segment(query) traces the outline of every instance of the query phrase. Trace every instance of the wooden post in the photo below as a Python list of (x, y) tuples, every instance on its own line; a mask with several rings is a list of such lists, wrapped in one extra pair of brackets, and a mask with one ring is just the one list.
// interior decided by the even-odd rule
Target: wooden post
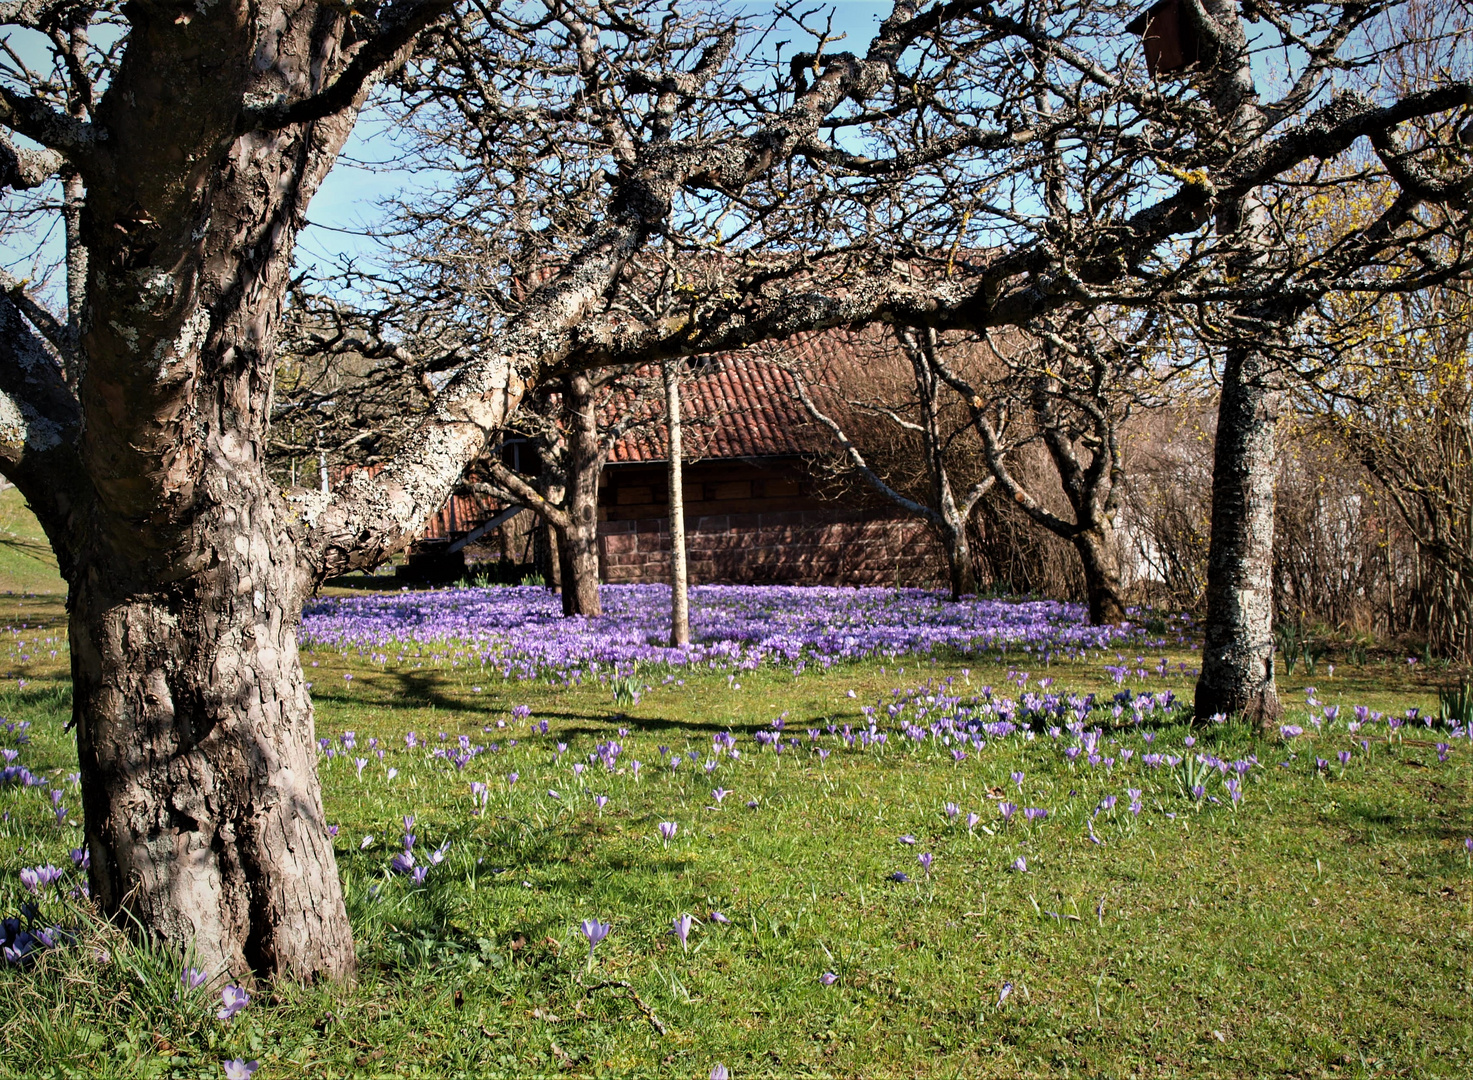
[(668, 455), (669, 521), (671, 544), (672, 619), (670, 641), (672, 647), (686, 646), (690, 643), (688, 597), (688, 579), (683, 508), (683, 496), (681, 420), (678, 361), (667, 361), (663, 366), (667, 411)]

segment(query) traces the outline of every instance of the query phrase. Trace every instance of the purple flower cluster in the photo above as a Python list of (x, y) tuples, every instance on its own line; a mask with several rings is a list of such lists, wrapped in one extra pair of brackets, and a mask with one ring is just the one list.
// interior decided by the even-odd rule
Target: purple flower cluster
[(703, 586), (691, 590), (692, 646), (678, 649), (667, 647), (668, 588), (658, 585), (603, 586), (604, 615), (596, 619), (564, 619), (557, 598), (540, 587), (467, 589), (320, 599), (305, 610), (301, 635), (305, 647), (356, 649), (382, 663), (419, 664), (479, 662), (511, 679), (608, 677), (637, 664), (750, 669), (763, 663), (830, 664), (842, 660), (953, 649), (964, 653), (1021, 651), (1041, 659), (1050, 654), (1081, 656), (1089, 651), (1140, 640), (1139, 630), (1089, 626), (1082, 606), (1048, 601), (947, 600), (940, 594), (919, 590), (765, 586)]
[(76, 940), (75, 932), (59, 925), (44, 925), (39, 908), (29, 902), (21, 905), (21, 914), (0, 920), (0, 953), (8, 964), (25, 965), (34, 961), (36, 954), (48, 949), (73, 944)]

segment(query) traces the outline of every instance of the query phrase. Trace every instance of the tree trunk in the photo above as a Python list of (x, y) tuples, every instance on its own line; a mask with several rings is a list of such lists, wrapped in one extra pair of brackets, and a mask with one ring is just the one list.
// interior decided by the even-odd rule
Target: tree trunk
[(1096, 530), (1080, 530), (1073, 535), (1072, 541), (1081, 559), (1086, 585), (1091, 625), (1117, 625), (1125, 621), (1126, 615), (1120, 578), (1119, 564), (1111, 533), (1107, 526)]
[(564, 389), (564, 400), (570, 420), (567, 445), (566, 512), (569, 527), (559, 532), (559, 549), (561, 554), (563, 610), (565, 615), (595, 617), (601, 614), (597, 541), (597, 508), (600, 474), (603, 465), (594, 390), (587, 375), (575, 374), (567, 379)]
[(223, 469), (203, 478), (215, 505), (198, 519), (185, 549), (166, 560), (119, 560), (103, 530), (80, 549), (69, 599), (74, 706), (93, 897), (114, 918), (124, 912), (159, 939), (194, 950), (197, 964), (218, 977), (249, 978), (251, 971), (346, 980), (355, 974), (355, 952), (321, 800), (312, 709), (295, 642), (304, 589), (284, 512), (263, 472)]
[(549, 591), (555, 593), (560, 592), (563, 568), (560, 542), (557, 530), (550, 524), (544, 521), (540, 526), (538, 552), (539, 571), (544, 579), (544, 587)]
[(690, 644), (688, 590), (688, 575), (683, 500), (683, 454), (678, 362), (670, 361), (664, 365), (669, 451), (668, 478), (670, 518), (672, 610), (670, 643), (672, 647), (682, 647)]
[[(597, 545), (596, 516), (590, 513), (591, 522), (576, 517), (568, 531), (556, 530), (560, 572), (562, 607), (564, 616), (595, 617), (601, 615)], [(571, 507), (570, 512), (577, 514), (577, 507)]]
[[(1278, 371), (1271, 351), (1295, 316), (1271, 299), (1242, 305), (1231, 313), (1228, 324), (1239, 337), (1226, 350), (1215, 445), (1202, 669), (1196, 686), (1195, 713), (1200, 720), (1217, 714), (1242, 715), (1269, 728), (1283, 712), (1276, 694), (1273, 646), (1273, 555)], [(1261, 141), (1268, 127), (1255, 87), (1250, 47), (1236, 0), (1203, 0), (1219, 39), (1209, 95), (1227, 131), (1247, 148)], [(1230, 241), (1227, 263), (1235, 277), (1269, 282), (1272, 270), (1269, 255), (1276, 245), (1269, 214), (1257, 190), (1216, 208), (1216, 231)]]
[(1196, 717), (1242, 714), (1268, 727), (1283, 713), (1276, 694), (1273, 648), (1272, 562), (1278, 397), (1273, 384), (1273, 361), (1257, 349), (1230, 349), (1223, 377), (1215, 450), (1203, 655), (1195, 702)]
[[(958, 601), (977, 592), (977, 580), (966, 530), (966, 522), (956, 524), (950, 522), (938, 529), (948, 570), (952, 600)], [(955, 511), (953, 503), (950, 508)]]

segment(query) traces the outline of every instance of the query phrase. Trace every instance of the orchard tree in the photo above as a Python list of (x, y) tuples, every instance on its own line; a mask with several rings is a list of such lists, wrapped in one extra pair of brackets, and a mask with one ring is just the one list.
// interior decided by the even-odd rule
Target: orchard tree
[[(54, 46), (55, 70), (8, 68), (0, 96), (0, 124), (29, 143), (5, 140), (12, 187), (59, 177), (70, 219), (66, 319), (18, 289), (0, 297), (0, 470), (22, 490), (48, 533), (68, 583), (73, 692), (92, 895), (106, 912), (130, 911), (147, 929), (180, 946), (192, 944), (211, 971), (353, 975), (355, 954), (319, 794), (310, 704), (297, 653), (295, 625), (315, 579), (301, 545), (305, 533), (263, 468), (277, 326), (295, 239), (309, 200), (332, 164), (372, 83), (447, 5), (409, 0), (363, 15), (317, 3), (191, 6), (141, 3), (106, 12), (86, 4), (7, 4), (5, 24)], [(89, 24), (106, 19), (126, 23), (126, 41), (113, 51), (88, 44)]]
[[(1419, 211), (1440, 199), (1460, 227), (1464, 185), (1444, 133), (1473, 90), (1461, 81), (1403, 94), (1330, 93), (1376, 3), (1255, 3), (1254, 10), (1305, 62), (1287, 99), (1259, 104), (1237, 8), (1210, 0), (1212, 69), (1235, 73), (1223, 86), (1157, 86), (1111, 4), (898, 3), (863, 53), (841, 51), (824, 25), (784, 8), (774, 17), (808, 48), (774, 60), (771, 40), (723, 11), (637, 2), (476, 5), (449, 12), (439, 0), (400, 0), (367, 11), (338, 4), (128, 5), (115, 12), (41, 2), (3, 7), (12, 36), (30, 32), (58, 56), (50, 73), (11, 64), (0, 73), (0, 125), (17, 135), (0, 155), (0, 179), (25, 189), (55, 176), (77, 225), (66, 320), (22, 289), (0, 297), (0, 471), (24, 492), (48, 533), (68, 583), (75, 712), (93, 895), (104, 911), (196, 954), (211, 971), (351, 978), (355, 956), (318, 788), (311, 707), (295, 643), (301, 605), (323, 578), (377, 565), (412, 539), (510, 419), (526, 387), (575, 367), (656, 362), (863, 322), (967, 329), (1011, 325), (1077, 304), (1227, 304), (1253, 326), (1253, 302), (1362, 286), (1365, 266), (1424, 227)], [(463, 362), (435, 382), (434, 401), (373, 478), (358, 471), (332, 491), (281, 492), (266, 467), (280, 319), (297, 230), (373, 84), (440, 15), (430, 58), (406, 69), (399, 95), (426, 112), (473, 97), (476, 136), (503, 157), (473, 163), (500, 183), (559, 191), (558, 153), (576, 153), (596, 212), (560, 235), (559, 256), (503, 292), (514, 300), (484, 324)], [(1397, 196), (1373, 226), (1299, 258), (1286, 276), (1238, 224), (1265, 186), (1340, 155), (1358, 138), (1370, 137)], [(683, 285), (652, 306), (624, 283), (655, 257), (668, 262), (700, 254)], [(1431, 117), (1437, 145), (1399, 142), (1401, 124)], [(1446, 258), (1413, 243), (1420, 275), (1445, 273)], [(86, 47), (88, 25), (113, 19), (106, 51)]]
[[(946, 563), (953, 600), (977, 593), (978, 582), (968, 534), (974, 511), (996, 482), (984, 465), (979, 471), (980, 453), (967, 439), (966, 414), (958, 415), (935, 362), (936, 336), (934, 330), (898, 327), (892, 344), (875, 335), (849, 337), (837, 367), (822, 352), (801, 365), (779, 348), (773, 356), (792, 380), (795, 394), (812, 420), (830, 433), (842, 453), (845, 468), (902, 511), (925, 522), (939, 542)], [(892, 373), (895, 366), (882, 352), (899, 351), (908, 362), (905, 374)]]
[(490, 483), (472, 489), (530, 509), (555, 532), (563, 614), (592, 617), (602, 614), (599, 592), (598, 527), (598, 497), (601, 472), (615, 444), (636, 427), (653, 423), (652, 409), (639, 406), (640, 391), (652, 389), (624, 367), (605, 367), (570, 373), (539, 388), (537, 395), (543, 408), (524, 408), (519, 415), (518, 429), (531, 435), (538, 452), (539, 475), (534, 477), (512, 467), (500, 453), (489, 456), (476, 468)]
[[(1038, 319), (1034, 339), (1015, 335), (1000, 343), (987, 339), (1004, 376), (986, 387), (967, 377), (932, 338), (920, 344), (918, 360), (961, 397), (979, 435), (986, 466), (1006, 498), (1018, 505), (1032, 522), (1071, 544), (1079, 556), (1092, 624), (1120, 624), (1126, 617), (1116, 526), (1127, 483), (1121, 436), (1133, 407), (1159, 401), (1159, 381), (1146, 362), (1156, 319), (1148, 315), (1139, 326), (1122, 330), (1094, 308), (1071, 311), (1069, 319)], [(1021, 435), (1004, 436), (1015, 413), (1026, 417), (1028, 436), (1041, 441), (1068, 506), (1069, 518), (1057, 513), (1029, 486), (1008, 458)]]

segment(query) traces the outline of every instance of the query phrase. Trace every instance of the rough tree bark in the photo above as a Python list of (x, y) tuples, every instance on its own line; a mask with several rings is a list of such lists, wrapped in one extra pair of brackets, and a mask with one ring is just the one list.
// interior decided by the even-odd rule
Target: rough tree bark
[(565, 381), (565, 395), (572, 422), (568, 437), (567, 503), (566, 524), (559, 531), (560, 550), (566, 567), (562, 588), (564, 614), (591, 617), (601, 615), (597, 530), (597, 514), (599, 483), (606, 453), (601, 443), (594, 391), (587, 374), (575, 374)]
[(1091, 623), (1095, 625), (1121, 624), (1126, 618), (1118, 557), (1112, 529), (1107, 526), (1096, 529), (1081, 529), (1071, 538), (1083, 567)]
[(406, 5), (381, 22), (378, 38), (355, 39), (346, 10), (309, 3), (280, 3), (249, 12), (226, 3), (194, 13), (130, 6), (128, 46), (104, 95), (62, 114), (32, 99), (5, 98), (0, 120), (61, 154), (70, 318), (58, 331), (17, 293), (0, 298), (0, 464), (37, 510), (68, 582), (74, 706), (92, 892), (102, 909), (194, 953), (212, 973), (247, 979), (253, 971), (349, 979), (356, 957), (320, 799), (312, 710), (294, 641), (299, 613), (317, 575), (298, 549), (306, 531), (261, 467), (276, 331), (294, 240), (309, 201), (351, 130), (369, 77), (393, 59), (442, 5)]
[[(1202, 666), (1195, 694), (1195, 716), (1242, 715), (1270, 728), (1283, 711), (1277, 697), (1274, 666), (1272, 568), (1279, 377), (1270, 351), (1275, 330), (1294, 319), (1272, 302), (1252, 302), (1233, 312), (1233, 322), (1241, 340), (1228, 348), (1224, 368), (1215, 447)], [(1239, 144), (1250, 148), (1261, 140), (1267, 124), (1254, 81), (1249, 44), (1235, 0), (1207, 0), (1196, 17), (1207, 31), (1215, 61), (1209, 94), (1214, 109)], [(1266, 277), (1273, 245), (1269, 232), (1269, 214), (1256, 189), (1218, 210), (1217, 231), (1233, 240), (1235, 278)]]
[(668, 455), (669, 522), (671, 545), (671, 623), (670, 646), (675, 647), (689, 646), (690, 641), (689, 619), (688, 574), (683, 499), (683, 445), (678, 361), (667, 361), (662, 367), (666, 399)]
[(1272, 566), (1279, 392), (1274, 360), (1255, 348), (1230, 349), (1223, 376), (1215, 445), (1202, 669), (1195, 693), (1195, 713), (1200, 719), (1214, 715), (1243, 715), (1270, 727), (1283, 712), (1276, 695), (1274, 660)]

